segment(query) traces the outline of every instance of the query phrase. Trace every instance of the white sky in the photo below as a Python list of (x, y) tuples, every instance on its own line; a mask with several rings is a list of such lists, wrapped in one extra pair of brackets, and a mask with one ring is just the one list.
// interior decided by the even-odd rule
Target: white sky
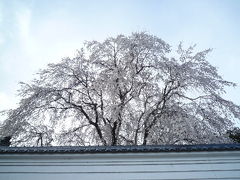
[[(187, 47), (196, 43), (199, 50), (203, 50), (209, 48), (214, 48), (208, 59), (211, 63), (219, 68), (219, 73), (227, 80), (235, 82), (240, 85), (240, 1), (238, 0), (180, 0), (176, 1), (170, 0), (124, 0), (118, 1), (108, 0), (98, 0), (94, 1), (88, 0), (83, 1), (79, 0), (40, 0), (36, 1), (32, 0), (0, 0), (0, 111), (5, 109), (17, 107), (18, 98), (16, 97), (19, 81), (29, 82), (40, 68), (44, 68), (48, 63), (57, 62), (63, 57), (74, 55), (76, 49), (81, 48), (82, 43), (86, 40), (104, 40), (105, 38), (119, 34), (124, 34), (128, 35), (132, 32), (146, 31), (161, 38), (171, 45), (175, 49), (178, 43), (182, 40), (186, 48)], [(240, 105), (240, 87), (227, 89), (228, 92), (225, 97)]]

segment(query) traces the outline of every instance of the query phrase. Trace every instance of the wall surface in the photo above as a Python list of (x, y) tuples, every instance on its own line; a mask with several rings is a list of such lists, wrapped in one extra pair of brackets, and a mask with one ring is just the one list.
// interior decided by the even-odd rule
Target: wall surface
[(189, 180), (222, 180), (220, 179), (233, 180), (240, 179), (240, 151), (225, 151), (221, 152), (178, 152), (144, 153), (112, 153), (92, 154), (68, 154), (64, 153), (60, 154), (52, 153), (54, 154), (0, 154), (0, 180), (81, 180), (118, 180), (122, 179), (135, 180)]

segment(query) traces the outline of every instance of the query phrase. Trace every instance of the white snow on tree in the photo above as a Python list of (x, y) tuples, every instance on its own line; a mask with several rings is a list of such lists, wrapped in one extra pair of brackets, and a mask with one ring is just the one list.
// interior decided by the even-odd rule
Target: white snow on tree
[(240, 106), (220, 97), (225, 93), (224, 89), (228, 86), (235, 86), (234, 83), (226, 81), (218, 74), (217, 69), (206, 60), (206, 56), (212, 50), (208, 49), (200, 52), (195, 52), (194, 46), (184, 50), (181, 43), (175, 53), (166, 42), (155, 36), (144, 33), (134, 33), (130, 36), (119, 35), (115, 38), (109, 38), (102, 42), (93, 41), (87, 42), (75, 58), (65, 58), (58, 64), (49, 64), (47, 68), (39, 72), (39, 76), (30, 83), (22, 83), (19, 95), (22, 98), (18, 108), (7, 111), (7, 118), (1, 127), (1, 136), (12, 136), (12, 142), (16, 145), (50, 145), (53, 140), (58, 145), (135, 145), (158, 144), (188, 144), (211, 143), (220, 143), (228, 141), (222, 134), (233, 125), (233, 120), (240, 120)]

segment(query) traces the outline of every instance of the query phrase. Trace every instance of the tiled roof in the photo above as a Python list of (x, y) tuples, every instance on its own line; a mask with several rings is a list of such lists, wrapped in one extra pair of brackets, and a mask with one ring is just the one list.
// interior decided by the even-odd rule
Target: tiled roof
[(236, 151), (236, 150), (240, 151), (240, 144), (205, 144), (203, 145), (158, 145), (136, 146), (61, 146), (39, 147), (8, 147), (0, 146), (0, 154), (7, 153), (62, 153), (78, 153), (82, 154), (87, 153), (128, 153), (161, 152), (184, 152), (205, 151)]

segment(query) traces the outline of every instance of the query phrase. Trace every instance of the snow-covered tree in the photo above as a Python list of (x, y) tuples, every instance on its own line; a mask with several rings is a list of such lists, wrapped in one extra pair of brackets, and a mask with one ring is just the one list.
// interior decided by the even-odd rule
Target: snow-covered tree
[(55, 144), (64, 145), (135, 145), (158, 144), (183, 144), (206, 143), (219, 143), (225, 141), (223, 133), (232, 126), (233, 120), (240, 119), (240, 107), (221, 97), (226, 86), (235, 86), (234, 83), (226, 81), (218, 74), (217, 69), (206, 60), (206, 56), (212, 50), (208, 49), (200, 52), (195, 52), (194, 46), (184, 49), (181, 42), (176, 51), (172, 51), (169, 44), (157, 37), (144, 33), (134, 33), (130, 36), (119, 35), (115, 38), (109, 38), (102, 42), (93, 41), (87, 42), (74, 58), (64, 58), (59, 64), (49, 64), (47, 68), (39, 72), (39, 77), (28, 84), (22, 82), (19, 94), (22, 98), (18, 108), (8, 111), (6, 120), (3, 124), (1, 130), (2, 136), (12, 136), (13, 144), (28, 145), (34, 142), (43, 145), (48, 145), (54, 138)]
[(228, 137), (229, 135), (230, 140), (231, 138), (234, 143), (240, 143), (240, 128), (239, 127), (235, 127), (231, 130), (228, 130), (226, 134)]

